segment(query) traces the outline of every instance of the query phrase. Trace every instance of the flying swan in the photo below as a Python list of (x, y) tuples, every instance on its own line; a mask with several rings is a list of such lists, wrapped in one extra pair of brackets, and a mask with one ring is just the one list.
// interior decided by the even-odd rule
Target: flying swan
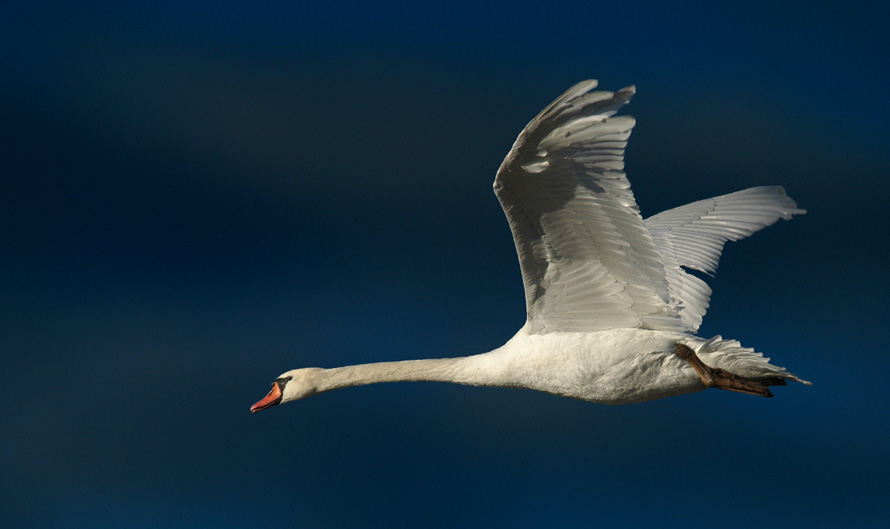
[(706, 340), (695, 335), (709, 305), (710, 287), (687, 269), (714, 275), (724, 243), (744, 238), (782, 218), (804, 213), (780, 186), (756, 187), (678, 207), (643, 220), (623, 170), (625, 146), (635, 122), (631, 116), (614, 116), (636, 91), (633, 86), (615, 92), (593, 91), (598, 81), (590, 80), (576, 84), (542, 111), (523, 129), (497, 172), (493, 188), (509, 221), (520, 263), (528, 315), (525, 325), (504, 345), (490, 352), (466, 357), (373, 363), (328, 369), (304, 368), (285, 372), (273, 382), (270, 393), (250, 408), (252, 412), (338, 388), (393, 381), (439, 381), (470, 385), (525, 388), (605, 404), (635, 403), (715, 388), (771, 398), (769, 386), (785, 385), (785, 379), (810, 384), (738, 342), (717, 336)]

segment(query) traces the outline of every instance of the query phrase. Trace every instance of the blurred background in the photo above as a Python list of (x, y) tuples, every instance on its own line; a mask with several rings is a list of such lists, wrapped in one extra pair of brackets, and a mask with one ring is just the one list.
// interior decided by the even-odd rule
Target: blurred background
[[(287, 6), (177, 0), (152, 2), (12, 2), (0, 7), (0, 235), (0, 526), (13, 528), (148, 527), (492, 527), (885, 526), (890, 518), (886, 341), (888, 154), (888, 9), (871, 2), (748, 2), (727, 8), (704, 2), (638, 4), (498, 2), (400, 3), (294, 2)], [(639, 93), (624, 111), (638, 119), (627, 153), (627, 170), (644, 217), (684, 203), (757, 185), (781, 184), (809, 213), (727, 246), (701, 333), (738, 339), (815, 384), (778, 388), (772, 400), (714, 391), (636, 405), (608, 407), (527, 391), (426, 383), (381, 385), (337, 391), (254, 415), (247, 411), (280, 372), (294, 368), (479, 353), (499, 347), (525, 322), (522, 286), (510, 231), (491, 189), (495, 172), (523, 125), (574, 82), (593, 77), (610, 91), (635, 83)]]

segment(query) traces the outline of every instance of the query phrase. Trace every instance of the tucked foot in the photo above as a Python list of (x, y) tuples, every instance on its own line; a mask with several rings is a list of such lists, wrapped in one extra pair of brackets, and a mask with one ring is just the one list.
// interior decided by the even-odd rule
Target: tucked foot
[(782, 386), (786, 385), (784, 378), (778, 377), (773, 377), (761, 379), (754, 379), (737, 375), (725, 370), (705, 365), (692, 349), (683, 344), (677, 343), (674, 349), (674, 354), (687, 361), (696, 372), (705, 386), (731, 391), (766, 397), (774, 397), (767, 387), (778, 385)]

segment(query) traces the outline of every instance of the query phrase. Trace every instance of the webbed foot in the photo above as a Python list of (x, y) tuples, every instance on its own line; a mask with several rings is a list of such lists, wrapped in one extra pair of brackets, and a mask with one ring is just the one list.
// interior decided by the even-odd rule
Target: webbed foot
[(738, 375), (722, 369), (710, 367), (703, 363), (694, 350), (683, 344), (675, 343), (674, 354), (687, 361), (699, 376), (703, 384), (708, 387), (766, 397), (774, 397), (767, 387), (778, 385), (782, 386), (786, 385), (784, 378), (778, 377), (772, 377), (761, 379), (754, 379)]

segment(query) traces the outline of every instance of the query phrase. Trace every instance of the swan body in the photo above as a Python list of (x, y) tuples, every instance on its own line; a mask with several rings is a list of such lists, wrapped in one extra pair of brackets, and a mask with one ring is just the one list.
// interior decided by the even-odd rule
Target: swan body
[[(594, 91), (597, 81), (580, 82), (554, 101), (524, 128), (498, 171), (493, 187), (510, 223), (525, 285), (527, 321), (517, 334), (500, 348), (475, 356), (374, 363), (328, 369), (310, 368), (290, 370), (276, 379), (269, 394), (250, 409), (255, 412), (278, 404), (345, 387), (395, 381), (438, 381), (472, 385), (525, 388), (609, 405), (639, 402), (699, 391), (711, 386), (771, 397), (763, 385), (784, 385), (785, 378), (810, 384), (735, 341), (716, 336), (706, 340), (695, 335), (708, 306), (711, 291), (705, 282), (687, 269), (714, 275), (725, 242), (743, 238), (779, 220), (805, 213), (779, 186), (757, 187), (681, 206), (643, 220), (623, 170), (624, 147), (635, 122), (632, 117), (614, 115), (634, 94), (633, 86), (614, 92)], [(736, 384), (720, 384), (720, 380), (742, 381), (742, 389)]]

